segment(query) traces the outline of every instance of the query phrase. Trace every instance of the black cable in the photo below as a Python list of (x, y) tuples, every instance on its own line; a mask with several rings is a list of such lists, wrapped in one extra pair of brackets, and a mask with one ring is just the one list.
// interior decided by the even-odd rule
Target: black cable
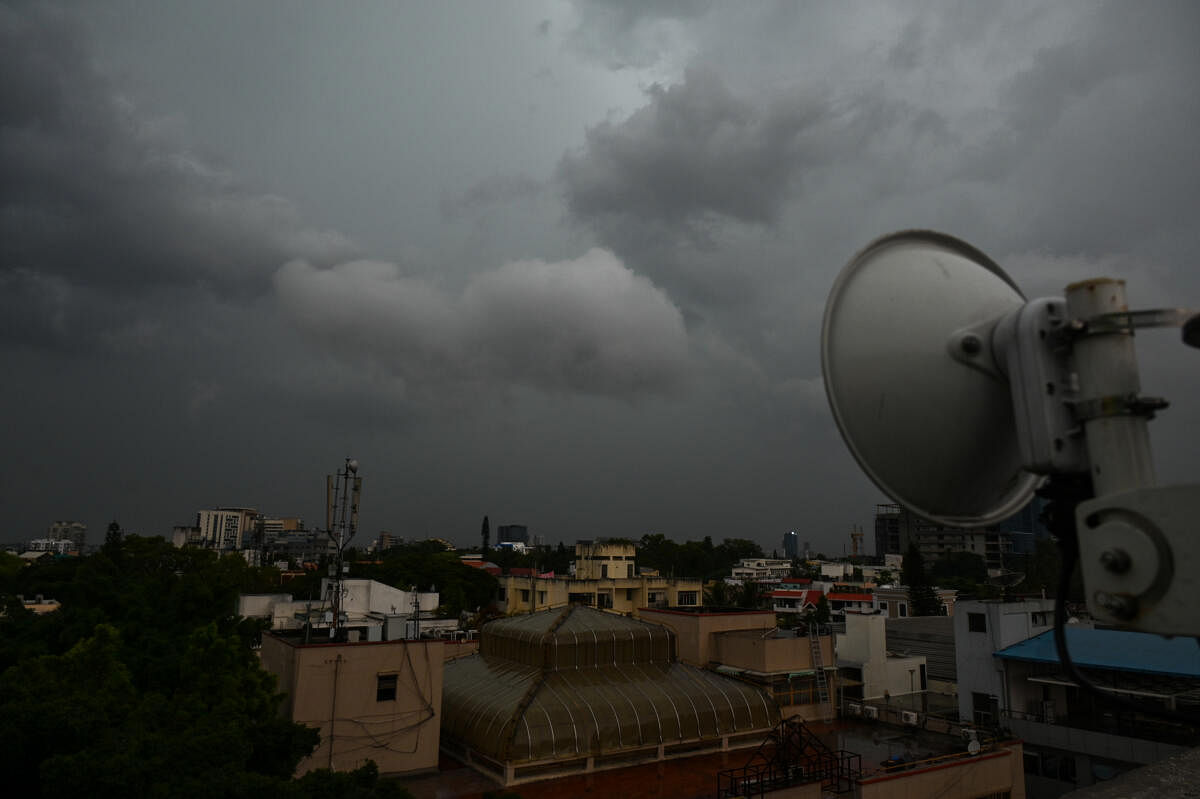
[(1065, 485), (1053, 478), (1043, 495), (1051, 497), (1048, 522), (1059, 540), (1061, 560), (1056, 598), (1053, 635), (1059, 660), (1068, 677), (1080, 687), (1096, 696), (1101, 696), (1123, 709), (1177, 723), (1186, 723), (1200, 730), (1200, 715), (1179, 710), (1173, 711), (1138, 702), (1100, 687), (1083, 675), (1070, 656), (1066, 634), (1067, 598), (1073, 573), (1079, 559), (1079, 545), (1074, 518), (1075, 506), (1081, 498), (1081, 488), (1079, 484)]

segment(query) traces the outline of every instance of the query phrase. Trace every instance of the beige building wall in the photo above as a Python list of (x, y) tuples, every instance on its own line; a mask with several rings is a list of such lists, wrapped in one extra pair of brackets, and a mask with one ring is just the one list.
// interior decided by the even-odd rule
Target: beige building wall
[(703, 597), (702, 582), (698, 580), (674, 580), (666, 578), (645, 576), (615, 579), (548, 578), (524, 576), (505, 575), (498, 578), (503, 594), (498, 603), (499, 607), (505, 614), (526, 613), (563, 607), (571, 602), (573, 596), (597, 608), (612, 610), (639, 618), (642, 610), (650, 605), (663, 604), (670, 606), (700, 606)]
[[(804, 637), (764, 637), (762, 632), (755, 630), (741, 630), (718, 633), (713, 636), (712, 659), (728, 666), (764, 673), (810, 670), (814, 668), (810, 638)], [(820, 637), (820, 649), (823, 666), (834, 666), (832, 635)]]
[(680, 661), (704, 668), (714, 659), (713, 640), (715, 634), (737, 630), (770, 630), (776, 627), (775, 614), (771, 611), (721, 612), (690, 612), (667, 609), (644, 609), (640, 615), (641, 620), (662, 624), (676, 632), (677, 652)]
[(631, 542), (593, 541), (580, 541), (575, 544), (576, 565), (575, 578), (583, 579), (633, 578), (635, 573), (636, 546)]
[(281, 712), (291, 720), (320, 730), (321, 740), (316, 751), (297, 766), (297, 776), (317, 768), (352, 770), (373, 759), (382, 774), (398, 774), (436, 769), (438, 760), (444, 660), (442, 640), (394, 641), (349, 644), (299, 644), (276, 635), (265, 634), (261, 654), (263, 667), (278, 676), (280, 690), (286, 694)]
[(1021, 742), (1015, 741), (1003, 745), (995, 750), (972, 757), (960, 758), (900, 772), (861, 779), (855, 787), (854, 799), (928, 799), (933, 796), (942, 799), (975, 799), (1009, 792), (1011, 799), (1026, 799), (1023, 765), (1023, 750)]

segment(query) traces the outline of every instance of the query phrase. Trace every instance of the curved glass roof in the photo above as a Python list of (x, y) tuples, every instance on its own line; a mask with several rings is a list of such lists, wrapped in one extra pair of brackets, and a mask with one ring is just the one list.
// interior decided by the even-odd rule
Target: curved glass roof
[(777, 704), (754, 686), (715, 673), (675, 662), (675, 635), (667, 628), (584, 607), (575, 607), (498, 620), (483, 627), (480, 654), (445, 664), (442, 731), (499, 762), (517, 762), (603, 754), (679, 742), (715, 740), (727, 735), (769, 730), (779, 721)]

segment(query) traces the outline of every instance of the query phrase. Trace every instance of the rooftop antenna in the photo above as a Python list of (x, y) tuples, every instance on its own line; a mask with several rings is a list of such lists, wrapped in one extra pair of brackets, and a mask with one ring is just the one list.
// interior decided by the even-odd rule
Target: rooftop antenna
[(344, 631), (342, 604), (345, 590), (342, 584), (349, 564), (343, 563), (344, 550), (357, 531), (359, 501), (363, 478), (357, 475), (358, 463), (354, 458), (346, 457), (344, 467), (335, 475), (326, 475), (326, 533), (335, 545), (335, 557), (330, 584), (332, 615), (330, 640), (339, 640)]
[(1177, 308), (1130, 311), (1123, 280), (1100, 278), (1070, 284), (1061, 295), (1028, 300), (1005, 271), (981, 251), (953, 237), (928, 230), (906, 230), (879, 238), (853, 257), (836, 280), (827, 303), (822, 332), (822, 367), (830, 407), (847, 446), (868, 476), (894, 500), (926, 519), (952, 527), (986, 527), (1023, 509), (1045, 477), (1063, 505), (1071, 539), (1076, 539), (1089, 610), (1098, 622), (1165, 635), (1197, 635), (1196, 567), (1200, 559), (1193, 520), (1200, 516), (1200, 485), (1156, 486), (1147, 423), (1167, 402), (1142, 395), (1132, 336), (1139, 327), (1182, 327), (1184, 344), (1200, 347), (1200, 312)]

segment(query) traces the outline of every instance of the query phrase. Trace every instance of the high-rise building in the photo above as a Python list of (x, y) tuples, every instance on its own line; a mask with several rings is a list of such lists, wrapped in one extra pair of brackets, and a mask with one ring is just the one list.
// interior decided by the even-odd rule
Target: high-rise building
[(76, 521), (54, 521), (48, 529), (46, 538), (52, 541), (70, 541), (72, 550), (82, 551), (85, 544), (87, 527), (84, 523)]
[(199, 537), (200, 545), (206, 548), (221, 550), (240, 550), (250, 542), (250, 537), (255, 531), (255, 524), (259, 515), (256, 510), (248, 508), (219, 508), (211, 510), (202, 510), (198, 512), (196, 526), (200, 532)]
[(530, 544), (527, 525), (499, 525), (497, 532), (497, 543), (517, 543)]
[(786, 557), (790, 559), (801, 557), (798, 535), (795, 531), (791, 531), (783, 535), (783, 549)]

